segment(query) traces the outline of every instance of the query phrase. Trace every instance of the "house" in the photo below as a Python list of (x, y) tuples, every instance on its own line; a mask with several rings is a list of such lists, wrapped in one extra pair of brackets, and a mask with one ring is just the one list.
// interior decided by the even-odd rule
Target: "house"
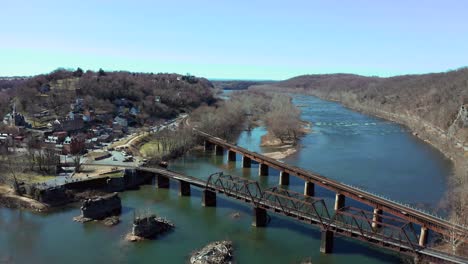
[(43, 85), (38, 89), (41, 94), (44, 94), (50, 92), (51, 88), (52, 87), (48, 84), (45, 84)]
[(36, 118), (41, 118), (47, 116), (49, 116), (49, 110), (45, 110), (41, 111), (32, 115)]
[(93, 119), (93, 112), (92, 112), (89, 110), (85, 110), (84, 112), (83, 110), (83, 114), (82, 118), (84, 122), (91, 122)]
[(63, 143), (62, 153), (66, 155), (69, 154), (76, 154), (83, 153), (86, 147), (86, 140), (84, 136), (82, 135), (79, 135), (71, 137), (67, 137)]
[(44, 145), (45, 148), (49, 149), (59, 152), (63, 151), (62, 150), (63, 146), (61, 141), (59, 141), (58, 137), (54, 136), (48, 136), (44, 141), (45, 144)]
[(43, 141), (47, 144), (51, 144), (55, 145), (60, 142), (58, 137), (56, 136), (49, 136)]
[(1, 134), (0, 135), (0, 144), (11, 144), (12, 136), (8, 134), (4, 133), (3, 133)]
[(136, 107), (132, 107), (129, 112), (131, 116), (132, 115), (135, 116), (139, 114), (140, 112), (138, 108)]
[(127, 119), (119, 116), (118, 116), (114, 118), (114, 123), (119, 125), (123, 127), (127, 127), (128, 126), (128, 122)]
[(73, 102), (70, 106), (70, 109), (75, 112), (79, 112), (83, 110), (84, 104), (84, 99), (80, 98), (77, 98), (74, 103)]
[(111, 113), (105, 112), (96, 112), (95, 118), (95, 121), (103, 123), (107, 123), (111, 124), (113, 120), (113, 115)]
[(21, 114), (17, 113), (15, 107), (13, 107), (13, 111), (11, 113), (7, 113), (4, 117), (3, 119), (3, 123), (9, 126), (20, 126), (28, 128), (32, 128), (31, 124), (26, 121), (25, 117)]
[(76, 131), (80, 130), (84, 128), (84, 123), (83, 119), (79, 118), (75, 119), (64, 119), (60, 120), (56, 119), (52, 124), (52, 128), (54, 131), (58, 131), (58, 130), (70, 132)]
[(466, 127), (468, 127), (468, 104), (464, 104), (466, 105), (462, 105), (460, 109), (460, 113), (461, 121), (463, 122), (463, 126)]
[(98, 137), (98, 141), (101, 142), (107, 143), (111, 142), (112, 138), (110, 135), (106, 134), (103, 134)]
[(58, 131), (60, 132), (55, 132), (54, 131), (53, 136), (56, 137), (58, 142), (63, 142), (67, 136), (69, 134), (65, 131)]

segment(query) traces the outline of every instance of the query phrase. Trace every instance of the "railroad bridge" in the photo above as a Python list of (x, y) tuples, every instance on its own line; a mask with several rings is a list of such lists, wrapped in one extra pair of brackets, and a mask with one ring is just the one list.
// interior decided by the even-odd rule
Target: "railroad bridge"
[(215, 207), (217, 203), (217, 195), (221, 194), (253, 206), (253, 218), (252, 225), (258, 227), (266, 227), (268, 222), (267, 212), (282, 215), (309, 224), (319, 227), (321, 231), (321, 241), (320, 252), (325, 253), (332, 253), (334, 236), (335, 234), (356, 239), (384, 248), (399, 252), (417, 259), (422, 256), (426, 259), (439, 262), (456, 263), (468, 263), (468, 259), (447, 254), (430, 248), (425, 245), (421, 245), (421, 236), (416, 232), (417, 226), (412, 222), (401, 218), (382, 215), (376, 218), (374, 213), (357, 208), (345, 206), (333, 211), (328, 208), (323, 198), (315, 197), (277, 187), (262, 189), (256, 181), (224, 174), (220, 172), (211, 174), (206, 181), (162, 168), (133, 167), (141, 173), (152, 173), (155, 177), (156, 188), (169, 188), (171, 180), (178, 182), (179, 196), (191, 196), (191, 186), (202, 188), (202, 205), (206, 207)]
[[(429, 247), (428, 240), (429, 231), (445, 236), (453, 236), (466, 240), (468, 239), (468, 227), (455, 225), (446, 220), (410, 207), (328, 178), (324, 176), (272, 159), (258, 153), (250, 151), (203, 132), (195, 131), (204, 141), (205, 151), (214, 151), (218, 156), (227, 153), (227, 160), (235, 162), (237, 154), (242, 155), (242, 165), (247, 168), (251, 167), (252, 161), (258, 162), (259, 176), (267, 176), (271, 167), (279, 171), (279, 185), (289, 185), (289, 177), (294, 176), (304, 180), (304, 192), (300, 193), (285, 189), (278, 186), (262, 189), (257, 182), (252, 180), (219, 173), (211, 174), (206, 181), (161, 168), (137, 167), (130, 167), (142, 173), (151, 173), (155, 178), (157, 188), (169, 188), (171, 180), (179, 182), (179, 196), (191, 196), (191, 186), (202, 189), (202, 205), (208, 207), (216, 206), (217, 194), (222, 194), (253, 206), (253, 218), (252, 225), (259, 227), (267, 226), (268, 221), (267, 212), (278, 214), (319, 227), (321, 231), (321, 244), (320, 251), (324, 253), (332, 253), (334, 236), (338, 235), (360, 240), (376, 246), (388, 249), (412, 256), (416, 259), (420, 257), (438, 262), (459, 263), (468, 263), (468, 258), (451, 255)], [(315, 185), (317, 185), (336, 193), (333, 208), (327, 208), (327, 204), (323, 198), (315, 196)], [(347, 197), (372, 207), (371, 211), (345, 205)]]
[[(443, 236), (468, 240), (468, 227), (454, 224), (447, 220), (408, 206), (331, 179), (316, 173), (296, 167), (248, 150), (199, 130), (193, 130), (204, 142), (205, 151), (214, 151), (216, 155), (222, 155), (226, 152), (228, 161), (236, 161), (238, 153), (242, 158), (242, 167), (250, 168), (253, 161), (258, 163), (258, 176), (265, 176), (269, 175), (269, 168), (273, 168), (279, 171), (279, 185), (289, 185), (289, 177), (296, 177), (304, 180), (304, 192), (299, 194), (276, 187), (262, 191), (257, 183), (242, 179), (219, 175), (210, 177), (204, 191), (213, 193), (220, 192), (230, 196), (240, 183), (233, 184), (234, 181), (241, 182), (247, 187), (239, 188), (240, 192), (247, 190), (255, 194), (251, 197), (234, 197), (245, 200), (254, 205), (255, 218), (254, 225), (262, 226), (263, 213), (268, 210), (301, 220), (319, 225), (322, 229), (322, 243), (321, 252), (330, 253), (332, 249), (333, 234), (338, 234), (363, 240), (384, 247), (404, 252), (420, 253), (428, 250), (428, 237), (430, 231)], [(322, 199), (315, 197), (315, 186), (319, 186), (335, 193), (335, 200), (333, 210), (328, 209)], [(372, 211), (346, 206), (346, 197), (374, 208)], [(305, 207), (309, 208), (307, 213), (301, 211)], [(205, 198), (209, 200), (213, 194), (208, 194)], [(468, 263), (466, 258), (461, 263)], [(230, 181), (231, 185), (225, 185)]]

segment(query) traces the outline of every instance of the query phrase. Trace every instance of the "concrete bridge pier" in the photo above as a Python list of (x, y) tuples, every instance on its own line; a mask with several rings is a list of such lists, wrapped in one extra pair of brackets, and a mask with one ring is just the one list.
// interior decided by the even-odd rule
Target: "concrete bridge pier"
[(216, 205), (216, 192), (209, 190), (203, 190), (202, 195), (202, 206), (207, 207), (215, 207)]
[(179, 196), (190, 196), (191, 194), (190, 183), (182, 180), (179, 180)]
[(289, 185), (289, 175), (290, 177), (289, 173), (282, 171), (280, 173), (279, 181), (279, 185)]
[(228, 151), (228, 161), (236, 161), (236, 152), (229, 150)]
[(269, 169), (267, 165), (262, 163), (259, 163), (259, 176), (268, 176), (268, 169)]
[(204, 150), (207, 151), (212, 151), (213, 149), (213, 144), (210, 142), (206, 140), (204, 142)]
[(254, 207), (253, 210), (253, 220), (252, 225), (256, 227), (265, 227), (267, 223), (267, 214), (266, 209), (260, 208), (258, 207)]
[(345, 206), (345, 196), (342, 194), (337, 193), (336, 196), (335, 200), (334, 209), (336, 211)]
[(419, 240), (419, 245), (423, 247), (425, 247), (427, 244), (428, 239), (428, 235), (429, 231), (427, 227), (422, 226), (421, 229)]
[(251, 159), (245, 156), (243, 156), (242, 159), (242, 167), (245, 168), (250, 168), (251, 166)]
[(334, 234), (332, 231), (328, 230), (322, 230), (321, 233), (321, 241), (320, 252), (323, 253), (328, 254), (332, 253), (333, 249), (333, 246)]
[(170, 179), (167, 177), (161, 175), (157, 175), (157, 180), (156, 184), (157, 188), (169, 188), (170, 183)]
[(372, 227), (374, 229), (380, 228), (381, 226), (380, 222), (382, 221), (382, 210), (377, 208), (374, 208), (373, 212)]
[(215, 154), (221, 156), (224, 154), (224, 150), (222, 146), (216, 145), (215, 146)]
[(315, 184), (311, 182), (306, 181), (304, 187), (304, 195), (307, 196), (314, 196), (315, 194)]

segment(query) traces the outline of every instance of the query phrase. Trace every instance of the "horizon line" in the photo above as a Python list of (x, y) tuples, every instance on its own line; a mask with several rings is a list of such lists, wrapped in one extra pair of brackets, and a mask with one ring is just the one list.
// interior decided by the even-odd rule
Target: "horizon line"
[[(305, 73), (294, 75), (294, 76), (282, 79), (277, 79), (261, 78), (257, 79), (247, 78), (225, 78), (213, 77), (199, 76), (193, 75), (199, 78), (204, 78), (210, 81), (247, 81), (266, 82), (270, 81), (273, 82), (282, 81), (301, 76), (312, 75), (337, 75), (341, 74), (348, 75), (353, 75), (365, 77), (388, 78), (396, 77), (401, 76), (418, 75), (435, 74), (440, 73), (444, 73), (466, 69), (468, 69), (468, 65), (466, 66), (461, 66), (457, 68), (448, 69), (444, 71), (434, 71), (419, 73), (408, 73), (402, 74), (384, 75), (380, 75), (376, 74), (370, 75), (348, 72), (339, 72), (317, 73)], [(70, 67), (59, 67), (51, 71), (43, 73), (28, 75), (20, 75), (0, 76), (0, 79), (9, 78), (32, 78), (36, 76), (49, 74), (57, 70), (62, 70), (73, 71), (82, 67), (78, 67), (74, 68)], [(103, 69), (104, 71), (109, 72), (127, 72), (131, 73), (154, 74), (169, 74), (186, 75), (191, 73), (184, 74), (175, 72), (159, 72), (155, 73), (150, 71), (144, 72), (140, 71), (118, 70), (107, 70)], [(89, 71), (97, 72), (99, 70), (89, 69), (83, 69), (84, 72)]]

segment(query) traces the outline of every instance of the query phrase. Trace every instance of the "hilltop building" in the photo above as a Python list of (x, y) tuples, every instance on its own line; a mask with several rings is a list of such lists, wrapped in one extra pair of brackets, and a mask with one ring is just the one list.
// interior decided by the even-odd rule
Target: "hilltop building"
[(19, 126), (29, 128), (31, 128), (31, 124), (27, 122), (24, 116), (16, 111), (16, 104), (13, 104), (13, 107), (11, 113), (7, 113), (4, 118), (3, 121), (4, 124), (14, 127), (15, 126)]

